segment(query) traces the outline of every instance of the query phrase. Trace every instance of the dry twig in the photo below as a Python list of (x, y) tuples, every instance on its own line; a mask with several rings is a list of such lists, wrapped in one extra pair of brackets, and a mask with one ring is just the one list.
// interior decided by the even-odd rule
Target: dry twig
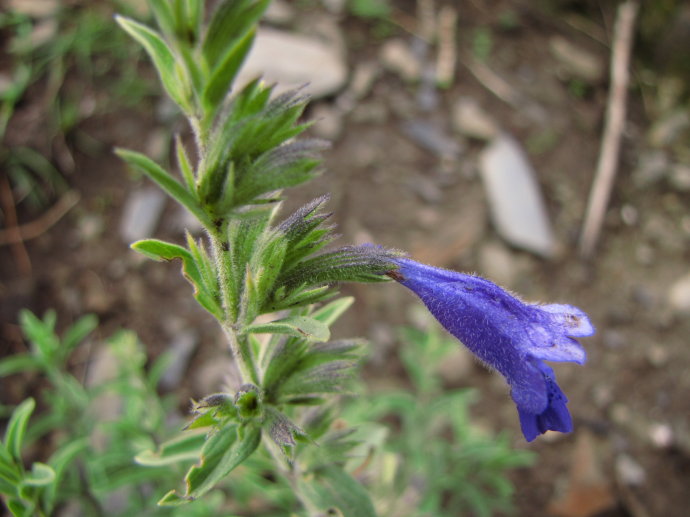
[(38, 237), (44, 233), (61, 219), (70, 209), (76, 205), (80, 197), (76, 191), (69, 191), (60, 198), (57, 203), (50, 208), (40, 217), (34, 221), (18, 226), (14, 226), (4, 229), (0, 229), (0, 245), (10, 245), (20, 243)]
[(626, 114), (626, 102), (629, 73), (629, 65), (633, 40), (633, 30), (639, 2), (633, 0), (629, 0), (619, 5), (614, 28), (614, 38), (611, 56), (610, 86), (607, 104), (606, 120), (599, 158), (594, 180), (588, 202), (587, 211), (579, 244), (580, 255), (586, 258), (592, 255), (598, 239), (616, 173), (621, 140)]
[(12, 244), (11, 249), (16, 264), (22, 275), (29, 275), (31, 272), (31, 262), (27, 251), (23, 244), (17, 222), (17, 216), (15, 207), (15, 203), (8, 177), (5, 175), (0, 186), (0, 202), (4, 215), (6, 227), (5, 232), (10, 240), (8, 242)]

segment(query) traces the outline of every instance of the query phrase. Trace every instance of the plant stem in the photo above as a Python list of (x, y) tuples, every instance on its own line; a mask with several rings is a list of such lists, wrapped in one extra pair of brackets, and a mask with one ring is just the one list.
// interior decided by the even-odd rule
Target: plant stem
[(223, 231), (209, 231), (211, 245), (213, 257), (216, 264), (219, 287), (224, 315), (224, 320), (221, 324), (227, 339), (234, 358), (237, 362), (243, 383), (252, 383), (259, 386), (259, 372), (248, 338), (237, 335), (237, 326), (243, 322), (237, 321), (238, 315), (234, 300), (230, 278), (231, 272), (226, 253), (227, 241), (222, 237)]
[(233, 326), (223, 325), (224, 331), (228, 339), (229, 345), (234, 357), (237, 362), (243, 383), (251, 383), (258, 386), (260, 382), (258, 369), (248, 339), (243, 336), (238, 336)]

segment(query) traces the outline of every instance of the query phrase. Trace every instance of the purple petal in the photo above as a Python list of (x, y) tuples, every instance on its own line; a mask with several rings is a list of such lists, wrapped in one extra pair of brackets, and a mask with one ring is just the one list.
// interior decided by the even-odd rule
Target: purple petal
[(561, 432), (571, 432), (573, 428), (571, 417), (566, 405), (568, 400), (556, 382), (551, 368), (542, 364), (538, 366), (543, 372), (548, 398), (548, 403), (545, 410), (539, 413), (530, 412), (518, 406), (518, 411), (522, 432), (528, 442), (534, 440), (538, 435), (550, 430)]
[(543, 345), (531, 345), (525, 349), (532, 357), (543, 360), (562, 362), (574, 362), (580, 364), (584, 364), (586, 360), (586, 352), (579, 342), (572, 338), (565, 336), (558, 336)]
[(413, 291), (442, 325), (488, 366), (499, 371), (510, 385), (512, 397), (517, 406), (523, 434), (529, 442), (548, 430), (567, 432), (572, 431), (572, 421), (566, 405), (567, 399), (557, 384), (552, 370), (542, 360), (583, 363), (587, 357), (584, 350), (574, 337), (593, 335), (594, 329), (585, 313), (576, 307), (557, 304), (545, 305), (527, 304), (490, 281), (474, 276), (424, 265), (405, 258), (394, 259), (400, 268), (389, 275)]
[(540, 309), (550, 314), (555, 322), (562, 328), (565, 335), (573, 337), (584, 337), (593, 335), (595, 330), (588, 317), (585, 313), (576, 307), (562, 304), (539, 305)]

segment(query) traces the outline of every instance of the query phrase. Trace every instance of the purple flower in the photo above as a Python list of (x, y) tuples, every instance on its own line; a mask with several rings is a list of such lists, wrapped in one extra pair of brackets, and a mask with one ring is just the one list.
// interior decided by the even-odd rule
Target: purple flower
[(528, 442), (549, 430), (568, 432), (572, 431), (572, 421), (566, 405), (567, 399), (556, 382), (553, 370), (542, 360), (584, 363), (586, 356), (584, 349), (574, 338), (592, 335), (595, 331), (586, 314), (578, 308), (567, 305), (544, 305), (525, 303), (488, 280), (475, 276), (428, 266), (405, 258), (392, 259), (400, 268), (387, 274), (417, 294), (441, 324), (488, 366), (497, 370), (504, 376), (511, 389), (511, 396), (516, 404), (523, 434)]

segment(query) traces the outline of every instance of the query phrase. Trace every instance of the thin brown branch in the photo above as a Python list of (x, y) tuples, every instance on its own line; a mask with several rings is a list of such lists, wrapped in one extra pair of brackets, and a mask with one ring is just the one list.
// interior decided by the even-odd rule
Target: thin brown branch
[(75, 191), (68, 191), (59, 199), (57, 203), (50, 208), (40, 217), (34, 221), (22, 225), (11, 227), (8, 223), (8, 227), (4, 229), (0, 229), (0, 245), (10, 245), (23, 242), (38, 237), (44, 233), (61, 219), (68, 211), (76, 205), (80, 198), (79, 194)]
[(638, 6), (638, 1), (629, 0), (619, 5), (614, 29), (610, 68), (610, 83), (605, 125), (599, 158), (593, 183), (590, 193), (585, 220), (579, 243), (579, 252), (582, 257), (587, 258), (591, 256), (598, 240), (617, 169), (620, 146), (626, 117), (626, 101), (629, 77), (629, 66), (633, 41), (633, 32)]
[(15, 238), (11, 242), (11, 250), (16, 264), (22, 275), (29, 275), (31, 272), (31, 262), (27, 251), (20, 236), (19, 229), (17, 225), (17, 217), (15, 203), (8, 177), (4, 174), (2, 183), (0, 186), (0, 201), (5, 218), (5, 222), (7, 227), (5, 231), (11, 238)]

